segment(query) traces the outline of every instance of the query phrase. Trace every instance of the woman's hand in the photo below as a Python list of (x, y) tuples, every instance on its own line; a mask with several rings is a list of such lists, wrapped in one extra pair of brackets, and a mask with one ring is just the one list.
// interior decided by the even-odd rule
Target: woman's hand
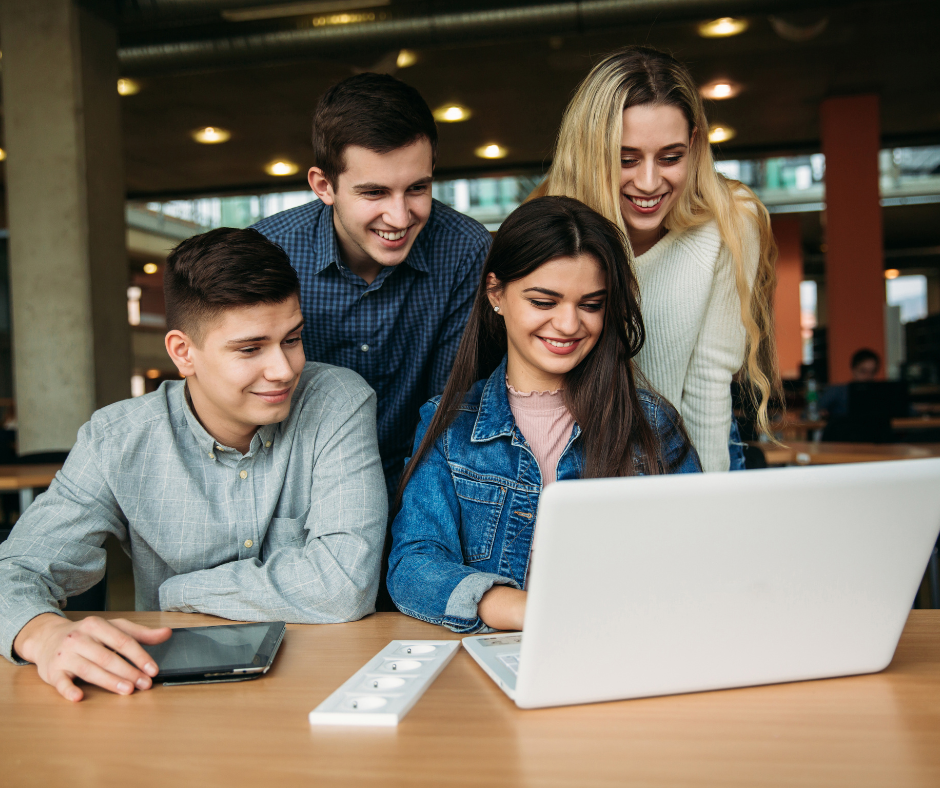
[(486, 625), (498, 630), (522, 630), (524, 621), (525, 610), (527, 595), (525, 591), (502, 585), (494, 585), (482, 597), (478, 606), (478, 614)]

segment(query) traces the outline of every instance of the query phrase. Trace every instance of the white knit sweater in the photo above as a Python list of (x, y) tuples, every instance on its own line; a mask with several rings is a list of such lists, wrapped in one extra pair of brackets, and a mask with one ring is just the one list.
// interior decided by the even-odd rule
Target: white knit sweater
[[(712, 222), (678, 233), (670, 232), (649, 250), (635, 259), (635, 269), (641, 292), (641, 307), (646, 330), (646, 342), (636, 361), (651, 386), (679, 410), (706, 472), (728, 471), (730, 462), (728, 445), (732, 410), (730, 387), (732, 377), (744, 363), (746, 333), (741, 320), (741, 310), (730, 252), (721, 240), (717, 224)], [(751, 281), (756, 273), (759, 255), (759, 238), (756, 222), (747, 221), (743, 247)]]

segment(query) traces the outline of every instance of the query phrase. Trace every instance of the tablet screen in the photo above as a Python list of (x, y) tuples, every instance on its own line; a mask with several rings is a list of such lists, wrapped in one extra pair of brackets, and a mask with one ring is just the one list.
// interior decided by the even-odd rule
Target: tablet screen
[(143, 646), (156, 660), (161, 675), (171, 672), (208, 672), (241, 667), (264, 666), (269, 656), (258, 652), (272, 626), (283, 627), (281, 623), (275, 624), (263, 623), (259, 624), (242, 624), (174, 629), (170, 638), (163, 643)]

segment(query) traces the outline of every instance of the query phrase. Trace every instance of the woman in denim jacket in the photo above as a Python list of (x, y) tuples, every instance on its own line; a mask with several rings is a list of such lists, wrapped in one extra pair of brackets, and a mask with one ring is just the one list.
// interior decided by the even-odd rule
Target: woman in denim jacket
[(543, 485), (555, 480), (701, 471), (700, 465), (675, 409), (661, 397), (636, 387), (633, 360), (645, 340), (636, 283), (629, 264), (629, 252), (620, 229), (583, 204), (567, 197), (545, 197), (523, 204), (502, 224), (486, 261), (480, 287), (445, 392), (422, 407), (414, 452), (399, 487), (388, 576), (389, 594), (401, 612), (463, 633), (522, 627), (537, 505)]

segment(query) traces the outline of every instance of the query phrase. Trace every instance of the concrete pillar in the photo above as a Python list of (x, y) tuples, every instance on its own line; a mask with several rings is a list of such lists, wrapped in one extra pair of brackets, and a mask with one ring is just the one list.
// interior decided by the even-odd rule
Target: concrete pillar
[(841, 383), (850, 380), (850, 358), (855, 351), (866, 346), (885, 357), (884, 305), (885, 299), (882, 221), (879, 190), (878, 156), (880, 145), (879, 99), (874, 94), (826, 99), (821, 106), (821, 127), (822, 147), (826, 160), (826, 273), (828, 297), (828, 350), (830, 383)]
[(2, 48), (7, 200), (9, 226), (15, 386), (20, 454), (71, 449), (78, 429), (96, 408), (129, 396), (131, 359), (126, 303), (128, 266), (124, 243), (124, 174), (118, 96), (117, 38), (115, 24), (91, 2), (77, 3), (70, 0), (3, 0), (0, 4), (0, 44)]
[(783, 379), (799, 379), (802, 361), (802, 339), (800, 299), (800, 284), (803, 278), (803, 252), (801, 238), (801, 224), (799, 218), (774, 216), (772, 218), (772, 229), (778, 248), (778, 257), (776, 265), (777, 281), (774, 309), (776, 342), (780, 374)]

